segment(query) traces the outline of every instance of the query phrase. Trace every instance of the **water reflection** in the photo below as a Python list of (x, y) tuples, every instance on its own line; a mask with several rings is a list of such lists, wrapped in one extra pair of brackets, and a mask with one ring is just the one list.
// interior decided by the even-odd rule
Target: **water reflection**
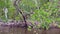
[(44, 30), (37, 29), (33, 29), (30, 31), (27, 30), (27, 29), (14, 27), (10, 28), (11, 27), (1, 27), (0, 25), (0, 34), (60, 34), (60, 29), (56, 29)]

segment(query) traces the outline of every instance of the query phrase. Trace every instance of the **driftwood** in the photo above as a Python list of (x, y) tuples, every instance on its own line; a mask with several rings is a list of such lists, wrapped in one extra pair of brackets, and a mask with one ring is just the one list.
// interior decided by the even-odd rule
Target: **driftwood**
[[(25, 26), (25, 22), (21, 21), (16, 22), (18, 21), (11, 21), (9, 22), (5, 22), (7, 23), (0, 22), (0, 26), (8, 27), (6, 26), (11, 27), (21, 27), (26, 28), (24, 27), (28, 28)], [(26, 22), (27, 26), (31, 26), (33, 28), (39, 24), (39, 22), (35, 21), (33, 26), (32, 22), (28, 21), (27, 20), (27, 24)]]

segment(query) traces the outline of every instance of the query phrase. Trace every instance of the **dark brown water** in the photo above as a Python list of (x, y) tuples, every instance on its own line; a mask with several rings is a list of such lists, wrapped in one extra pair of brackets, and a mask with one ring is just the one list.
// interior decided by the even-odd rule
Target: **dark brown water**
[(0, 34), (60, 34), (60, 29), (56, 29), (44, 30), (37, 29), (33, 29), (30, 31), (27, 30), (27, 29), (14, 27), (10, 28), (11, 27), (1, 27), (0, 25)]

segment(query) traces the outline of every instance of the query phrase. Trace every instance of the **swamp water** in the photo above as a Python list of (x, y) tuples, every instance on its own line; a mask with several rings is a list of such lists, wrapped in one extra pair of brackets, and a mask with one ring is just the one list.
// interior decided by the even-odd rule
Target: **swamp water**
[(43, 30), (37, 29), (33, 29), (30, 31), (29, 31), (26, 29), (22, 28), (18, 27), (20, 28), (15, 27), (9, 28), (11, 27), (4, 27), (0, 26), (0, 34), (60, 34), (60, 29), (55, 29), (57, 28), (47, 30)]

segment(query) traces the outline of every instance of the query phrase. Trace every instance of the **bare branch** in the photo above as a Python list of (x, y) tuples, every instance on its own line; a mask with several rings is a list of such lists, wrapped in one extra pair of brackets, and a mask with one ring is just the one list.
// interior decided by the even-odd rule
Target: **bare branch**
[(22, 11), (19, 7), (18, 5), (21, 0), (15, 0), (14, 3), (14, 5), (16, 9), (22, 16), (25, 23), (25, 28), (27, 26), (27, 22), (25, 17)]

